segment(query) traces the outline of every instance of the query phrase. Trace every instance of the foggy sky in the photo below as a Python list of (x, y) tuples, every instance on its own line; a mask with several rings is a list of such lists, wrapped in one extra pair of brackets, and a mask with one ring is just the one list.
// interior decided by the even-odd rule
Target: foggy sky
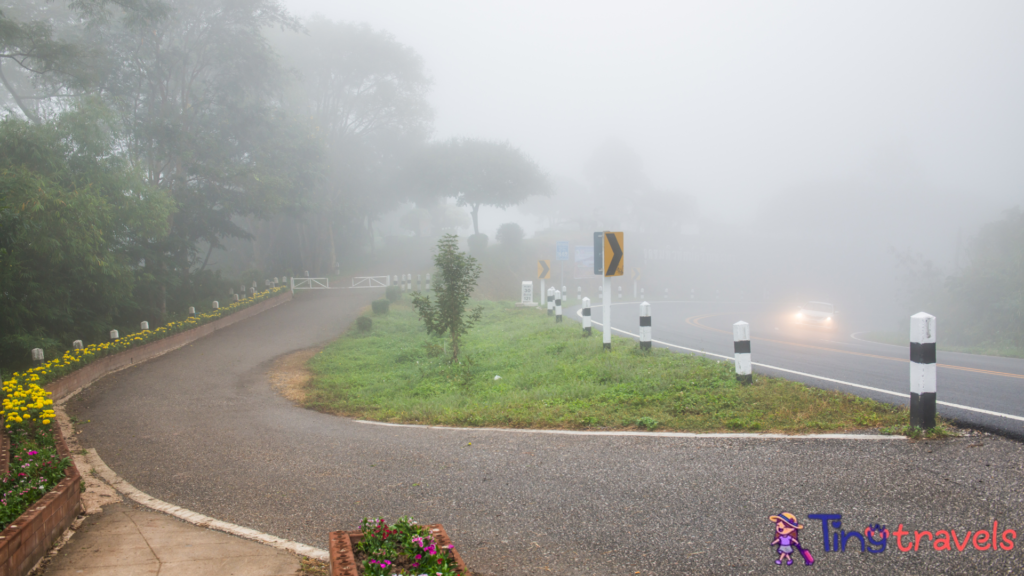
[(703, 213), (718, 220), (753, 218), (766, 201), (793, 188), (853, 181), (869, 184), (895, 178), (925, 191), (924, 198), (949, 206), (966, 203), (986, 221), (998, 217), (999, 210), (1024, 200), (1024, 33), (1024, 3), (1018, 2), (798, 2), (603, 2), (400, 0), (285, 0), (284, 5), (299, 17), (318, 12), (332, 19), (367, 23), (420, 52), (435, 83), (429, 97), (436, 110), (435, 135), (507, 140), (529, 153), (548, 173), (580, 180), (587, 158), (600, 143), (614, 137), (635, 148), (652, 183), (663, 189), (682, 190), (696, 198)]

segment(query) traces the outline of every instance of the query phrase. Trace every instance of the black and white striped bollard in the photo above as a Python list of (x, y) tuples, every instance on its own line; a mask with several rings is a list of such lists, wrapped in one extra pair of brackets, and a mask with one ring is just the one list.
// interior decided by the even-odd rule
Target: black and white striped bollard
[(733, 324), (735, 363), (736, 379), (741, 382), (748, 384), (753, 382), (752, 373), (751, 358), (750, 335), (749, 323), (742, 321)]
[(640, 348), (643, 350), (651, 350), (652, 331), (651, 324), (651, 307), (649, 303), (645, 301), (640, 304), (639, 334), (640, 338)]
[(923, 312), (911, 316), (910, 335), (910, 426), (926, 429), (934, 428), (936, 424), (936, 395), (937, 391), (936, 370), (936, 317)]
[(554, 313), (554, 296), (555, 288), (551, 287), (547, 289), (547, 314), (551, 317)]
[(585, 336), (590, 336), (592, 331), (590, 299), (586, 297), (582, 299), (582, 321), (583, 331)]
[(562, 323), (562, 292), (557, 290), (555, 292), (555, 323)]

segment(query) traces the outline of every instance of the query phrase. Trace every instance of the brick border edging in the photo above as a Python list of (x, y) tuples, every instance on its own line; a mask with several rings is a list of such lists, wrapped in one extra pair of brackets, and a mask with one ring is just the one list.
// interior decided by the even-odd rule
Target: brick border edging
[(287, 291), (282, 294), (252, 305), (237, 312), (203, 325), (96, 360), (71, 373), (45, 385), (45, 389), (52, 393), (51, 398), (56, 402), (73, 394), (112, 372), (149, 360), (191, 343), (220, 329), (227, 327), (292, 299), (292, 293)]
[[(358, 569), (355, 559), (353, 546), (362, 539), (362, 531), (334, 531), (329, 533), (329, 548), (330, 576), (358, 576)], [(447, 548), (452, 543), (445, 530), (441, 524), (425, 525), (430, 531), (439, 548)], [(451, 551), (461, 576), (472, 576), (457, 550), (451, 547)]]
[[(54, 542), (72, 523), (82, 510), (81, 497), (81, 475), (73, 461), (65, 471), (65, 478), (0, 533), (0, 576), (22, 576), (28, 573), (46, 553)], [(59, 426), (55, 422), (52, 429), (59, 455), (68, 459), (71, 455)]]

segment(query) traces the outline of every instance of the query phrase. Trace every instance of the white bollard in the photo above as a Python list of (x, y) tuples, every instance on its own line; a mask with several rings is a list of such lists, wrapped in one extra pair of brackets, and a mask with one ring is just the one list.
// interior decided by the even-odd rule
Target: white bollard
[(305, 277), (308, 278), (310, 277), (310, 274), (308, 270), (307, 269), (304, 273)]
[(430, 275), (428, 272), (426, 275), (426, 279), (425, 290), (428, 291), (430, 290)]
[(583, 331), (585, 336), (590, 336), (592, 331), (591, 312), (591, 303), (589, 298), (582, 298), (582, 321)]
[(111, 330), (110, 333), (110, 339), (112, 340), (116, 340), (119, 338), (119, 334), (117, 330)]
[(212, 303), (212, 307), (214, 310), (218, 310), (219, 308), (219, 302), (217, 301), (213, 301)]
[(233, 294), (233, 300), (234, 302), (238, 302), (240, 299), (238, 294)]
[(399, 278), (396, 274), (394, 277), (393, 275), (393, 283), (391, 284), (398, 286), (399, 284)]
[(421, 274), (417, 274), (416, 277), (416, 289), (417, 291), (421, 291), (422, 287)]
[(39, 365), (43, 364), (44, 360), (44, 353), (43, 349), (39, 348), (35, 348), (31, 350), (32, 360)]
[(249, 296), (251, 297), (255, 296), (256, 290), (256, 289), (257, 288), (254, 287), (250, 288)]
[(639, 334), (640, 338), (640, 348), (643, 350), (650, 350), (652, 337), (651, 326), (651, 307), (649, 303), (645, 301), (640, 304)]
[(241, 293), (243, 295), (247, 293), (247, 290), (245, 285), (243, 283), (240, 287), (240, 295)]
[(548, 293), (545, 280), (541, 279), (540, 291), (541, 293), (541, 304), (544, 304), (547, 310), (547, 298), (546, 296)]
[(557, 290), (555, 292), (555, 323), (562, 323), (562, 292)]
[[(188, 311), (189, 316), (195, 316), (195, 309), (194, 307), (190, 307), (189, 306)], [(238, 300), (238, 296), (236, 293), (234, 296), (236, 301)]]
[(577, 288), (577, 300), (582, 300), (582, 288), (583, 287), (579, 286)]
[(622, 299), (622, 285), (618, 286), (618, 299)]
[(644, 289), (642, 286), (640, 289), (640, 299), (643, 300), (644, 300)]
[(407, 279), (407, 289), (408, 291), (412, 291), (412, 275), (411, 273), (406, 275)]
[(555, 288), (551, 287), (547, 289), (547, 313), (550, 317), (554, 314), (554, 298)]
[(752, 375), (750, 337), (749, 323), (742, 321), (733, 324), (734, 346), (736, 377), (738, 381), (749, 384), (753, 382)]
[(78, 350), (82, 350), (84, 346), (83, 341), (81, 340), (74, 340), (72, 344), (73, 349)]
[(258, 283), (254, 280), (251, 288), (253, 289), (257, 288)]
[(561, 291), (562, 295), (562, 298), (566, 301), (570, 300), (569, 299), (567, 288), (563, 286)]
[(923, 312), (911, 316), (910, 331), (910, 425), (925, 429), (935, 428), (937, 387), (936, 360), (936, 317)]
[(294, 288), (295, 290), (294, 283), (294, 277), (295, 276), (291, 277), (289, 281), (290, 291), (293, 295), (294, 293)]
[(146, 331), (150, 330), (149, 329), (149, 325), (148, 321), (142, 321), (140, 325), (141, 330)]

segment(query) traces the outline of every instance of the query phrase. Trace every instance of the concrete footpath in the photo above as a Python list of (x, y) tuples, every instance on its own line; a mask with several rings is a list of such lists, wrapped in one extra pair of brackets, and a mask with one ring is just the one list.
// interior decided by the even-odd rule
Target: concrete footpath
[(62, 549), (52, 558), (39, 574), (49, 576), (293, 576), (301, 573), (298, 557), (271, 547), (186, 523), (166, 515), (143, 508), (133, 503), (120, 502), (108, 505), (101, 512), (87, 516)]

